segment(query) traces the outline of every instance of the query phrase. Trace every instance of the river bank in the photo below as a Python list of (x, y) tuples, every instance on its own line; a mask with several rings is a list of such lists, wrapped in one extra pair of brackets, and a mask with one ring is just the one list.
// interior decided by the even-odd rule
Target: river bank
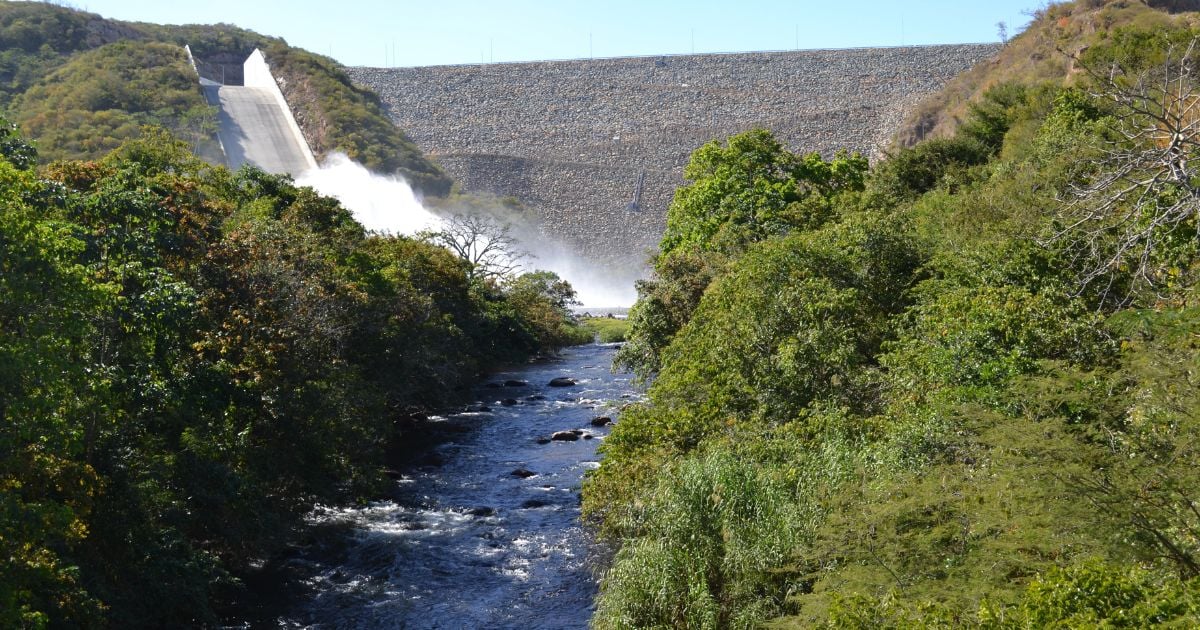
[(640, 398), (628, 375), (609, 371), (616, 344), (598, 344), (566, 349), (561, 355), (495, 374), (472, 390), (472, 403), (413, 426), (409, 433), (414, 457), (394, 462), (394, 483), (386, 498), (358, 508), (318, 507), (310, 517), (311, 534), (294, 552), (276, 562), (263, 580), (285, 582), (288, 587), (263, 594), (263, 606), (254, 619), (238, 624), (244, 627), (385, 628), (586, 628), (597, 589), (596, 560), (602, 552), (579, 520), (579, 493), (583, 474), (599, 465), (596, 448), (609, 433), (605, 418), (616, 418), (622, 406)]

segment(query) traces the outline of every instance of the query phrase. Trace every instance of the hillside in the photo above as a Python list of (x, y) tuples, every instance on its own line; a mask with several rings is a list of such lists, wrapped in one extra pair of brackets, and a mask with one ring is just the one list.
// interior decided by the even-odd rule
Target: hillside
[(125, 40), (71, 55), (65, 62), (13, 99), (10, 106), (13, 119), (38, 145), (48, 159), (90, 159), (109, 152), (127, 140), (140, 136), (143, 125), (159, 125), (189, 143), (197, 154), (220, 160), (220, 149), (215, 140), (215, 109), (208, 105), (196, 85), (196, 80), (183, 48), (155, 42)]
[[(957, 82), (939, 102), (966, 104), (965, 91), (982, 90), (951, 127), (872, 166), (858, 156), (792, 153), (767, 131), (753, 129), (695, 151), (672, 204), (651, 279), (642, 282), (618, 362), (650, 380), (646, 401), (626, 409), (602, 446), (603, 464), (585, 481), (583, 511), (617, 550), (602, 582), (594, 628), (1143, 628), (1200, 626), (1200, 396), (1200, 240), (1200, 197), (1194, 105), (1200, 92), (1195, 70), (1198, 14), (1170, 13), (1131, 2), (1079, 0), (1046, 8), (1012, 51), (1049, 32), (1059, 47), (1080, 52), (1069, 86), (1052, 59), (1018, 71), (1014, 54)], [(1106, 16), (1124, 16), (1120, 26), (1068, 30)]]
[(333, 60), (286, 45), (284, 41), (228, 25), (169, 26), (111, 20), (93, 14), (42, 3), (8, 2), (0, 6), (0, 109), (37, 144), (43, 159), (96, 159), (128, 139), (139, 137), (143, 125), (161, 126), (190, 143), (198, 154), (214, 160), (215, 110), (206, 104), (181, 48), (189, 44), (203, 72), (210, 69), (215, 76), (235, 83), (240, 81), (241, 63), (255, 47), (263, 49), (310, 145), (319, 158), (330, 152), (343, 152), (376, 172), (401, 174), (426, 194), (444, 197), (450, 190), (451, 180), (390, 122), (376, 96), (353, 85), (342, 68)]
[(1026, 84), (1049, 83), (1062, 86), (1074, 85), (1076, 70), (1072, 58), (1082, 51), (1105, 42), (1113, 32), (1123, 28), (1146, 30), (1165, 29), (1180, 23), (1195, 25), (1200, 22), (1200, 17), (1190, 12), (1200, 11), (1200, 5), (1192, 0), (1124, 0), (1120, 1), (1091, 0), (1083, 2), (1051, 3), (1035, 12), (1033, 21), (1024, 31), (1012, 38), (991, 63), (980, 64), (951, 81), (944, 90), (922, 102), (909, 116), (895, 138), (900, 146), (910, 146), (925, 138), (950, 137), (968, 115), (971, 105), (979, 103), (986, 91), (997, 85), (1014, 82)]

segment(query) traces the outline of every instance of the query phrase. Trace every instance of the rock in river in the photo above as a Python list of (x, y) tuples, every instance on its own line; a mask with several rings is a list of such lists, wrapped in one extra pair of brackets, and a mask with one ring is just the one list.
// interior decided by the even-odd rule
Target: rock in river
[(566, 377), (558, 377), (551, 380), (548, 385), (552, 387), (570, 387), (576, 385), (576, 381), (570, 378)]
[(561, 431), (551, 434), (551, 440), (558, 441), (577, 441), (579, 438), (579, 434), (572, 431)]

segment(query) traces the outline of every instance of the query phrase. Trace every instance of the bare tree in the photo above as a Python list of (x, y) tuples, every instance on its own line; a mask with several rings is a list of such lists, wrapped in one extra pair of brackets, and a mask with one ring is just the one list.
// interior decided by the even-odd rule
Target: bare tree
[(510, 234), (511, 225), (483, 216), (477, 215), (457, 214), (444, 221), (443, 229), (424, 233), (422, 238), (447, 248), (468, 264), (468, 277), (473, 280), (502, 279), (510, 277), (521, 269), (521, 261), (530, 256), (519, 248), (518, 242)]
[(1083, 166), (1084, 174), (1070, 190), (1060, 215), (1062, 226), (1053, 236), (1054, 240), (1068, 238), (1076, 255), (1084, 261), (1083, 285), (1107, 277), (1111, 289), (1116, 270), (1129, 270), (1135, 279), (1154, 287), (1157, 273), (1153, 259), (1156, 250), (1184, 224), (1197, 222), (1200, 206), (1200, 194), (1195, 166), (1188, 161), (1200, 145), (1200, 100), (1194, 74), (1199, 38), (1168, 47), (1161, 63), (1147, 70), (1131, 71), (1115, 60), (1102, 69), (1076, 59), (1078, 66), (1092, 77), (1090, 95), (1114, 107), (1113, 137), (1101, 151), (1100, 159)]

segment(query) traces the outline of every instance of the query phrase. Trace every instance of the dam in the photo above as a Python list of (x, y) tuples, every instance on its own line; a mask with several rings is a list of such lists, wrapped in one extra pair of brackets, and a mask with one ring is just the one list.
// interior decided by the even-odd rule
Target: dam
[(683, 169), (691, 152), (705, 142), (757, 127), (770, 129), (790, 150), (830, 155), (843, 148), (878, 159), (916, 103), (941, 89), (951, 78), (996, 54), (999, 43), (905, 47), (709, 54), (402, 68), (347, 67), (353, 81), (379, 94), (392, 120), (467, 191), (518, 198), (536, 214), (545, 238), (559, 241), (600, 268), (631, 277), (638, 273), (661, 236), (674, 190), (684, 183)]
[[(831, 156), (842, 148), (879, 159), (918, 102), (943, 88), (952, 77), (996, 55), (999, 44), (956, 45), (708, 54), (400, 68), (345, 67), (350, 80), (376, 94), (392, 120), (466, 192), (516, 198), (530, 211), (538, 233), (523, 238), (539, 246), (537, 265), (555, 266), (550, 259), (571, 260), (573, 275), (587, 274), (627, 288), (642, 275), (664, 229), (667, 210), (692, 151), (707, 142), (754, 128), (769, 128), (791, 151)], [(256, 50), (244, 63), (242, 85), (225, 85), (198, 74), (210, 103), (219, 106), (219, 138), (231, 169), (248, 162), (271, 172), (298, 176), (318, 164), (299, 127), (262, 53)]]
[(255, 49), (243, 64), (241, 85), (229, 85), (201, 75), (189, 48), (187, 53), (198, 76), (207, 101), (218, 108), (218, 139), (225, 157), (226, 166), (234, 170), (248, 163), (274, 174), (288, 174), (296, 176), (318, 165), (261, 51)]

